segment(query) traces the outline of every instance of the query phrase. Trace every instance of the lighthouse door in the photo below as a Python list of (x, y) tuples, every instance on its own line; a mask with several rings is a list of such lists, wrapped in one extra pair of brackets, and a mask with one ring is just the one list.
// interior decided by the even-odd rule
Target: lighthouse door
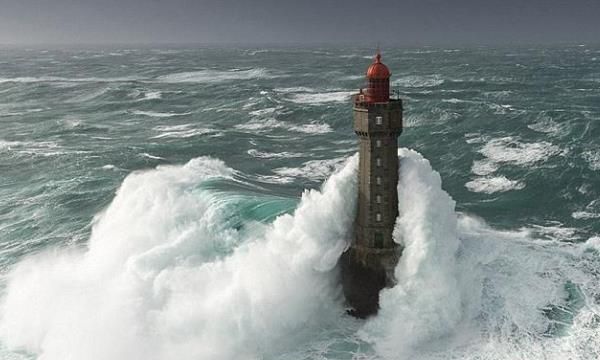
[(374, 241), (375, 239), (374, 244), (375, 248), (383, 248), (383, 234), (376, 232), (375, 234)]

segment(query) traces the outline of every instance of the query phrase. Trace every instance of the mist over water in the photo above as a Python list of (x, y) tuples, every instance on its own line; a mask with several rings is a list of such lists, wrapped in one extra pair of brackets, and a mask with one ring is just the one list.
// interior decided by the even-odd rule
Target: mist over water
[(336, 263), (350, 240), (355, 208), (357, 159), (348, 95), (362, 84), (359, 76), (370, 60), (362, 49), (187, 50), (183, 49), (122, 49), (79, 51), (13, 50), (0, 55), (0, 246), (2, 273), (0, 304), (0, 357), (26, 359), (592, 359), (600, 357), (598, 333), (598, 272), (600, 249), (597, 222), (597, 142), (599, 50), (585, 47), (548, 49), (441, 49), (391, 50), (383, 54), (405, 102), (405, 131), (400, 140), (399, 215), (393, 237), (406, 248), (396, 270), (397, 285), (381, 293), (381, 313), (365, 322), (346, 316)]

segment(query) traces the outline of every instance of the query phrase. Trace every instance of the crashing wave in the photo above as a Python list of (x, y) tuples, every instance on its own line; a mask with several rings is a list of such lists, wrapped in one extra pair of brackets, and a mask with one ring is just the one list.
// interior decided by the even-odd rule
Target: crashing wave
[(594, 299), (600, 296), (597, 286), (600, 255), (597, 237), (584, 244), (565, 243), (556, 238), (535, 239), (533, 230), (499, 231), (472, 217), (455, 213), (455, 202), (442, 189), (440, 176), (418, 152), (400, 149), (399, 215), (393, 237), (406, 248), (396, 270), (397, 285), (382, 292), (380, 314), (363, 323), (346, 316), (336, 270), (337, 260), (346, 247), (353, 227), (358, 159), (353, 156), (317, 190), (306, 190), (294, 213), (281, 215), (269, 224), (243, 217), (244, 209), (255, 207), (257, 200), (242, 206), (245, 196), (215, 190), (215, 182), (236, 182), (236, 172), (217, 159), (197, 158), (182, 166), (160, 166), (153, 170), (131, 173), (124, 181), (110, 206), (96, 217), (86, 250), (52, 250), (28, 257), (10, 271), (0, 309), (0, 334), (3, 346), (28, 352), (46, 360), (71, 358), (80, 359), (317, 359), (363, 358), (403, 360), (408, 359), (592, 359), (600, 356), (599, 308)]

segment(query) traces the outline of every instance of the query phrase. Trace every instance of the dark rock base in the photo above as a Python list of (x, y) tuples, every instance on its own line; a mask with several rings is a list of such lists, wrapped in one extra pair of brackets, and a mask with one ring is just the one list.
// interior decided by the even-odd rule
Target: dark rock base
[(393, 275), (393, 270), (397, 258), (395, 250), (378, 253), (351, 248), (342, 254), (340, 261), (343, 290), (347, 303), (352, 308), (347, 311), (350, 315), (363, 319), (376, 314), (379, 308), (379, 291), (385, 287), (393, 286), (394, 282)]

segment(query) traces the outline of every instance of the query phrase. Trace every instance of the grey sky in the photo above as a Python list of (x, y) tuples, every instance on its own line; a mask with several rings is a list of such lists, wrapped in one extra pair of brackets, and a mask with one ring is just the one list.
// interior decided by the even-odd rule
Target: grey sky
[(0, 43), (9, 44), (36, 43), (298, 43), (354, 43), (360, 45), (371, 45), (375, 43), (403, 45), (428, 45), (525, 43), (600, 42), (600, 0), (381, 0), (377, 1), (337, 0), (279, 0), (18, 0), (0, 0)]

